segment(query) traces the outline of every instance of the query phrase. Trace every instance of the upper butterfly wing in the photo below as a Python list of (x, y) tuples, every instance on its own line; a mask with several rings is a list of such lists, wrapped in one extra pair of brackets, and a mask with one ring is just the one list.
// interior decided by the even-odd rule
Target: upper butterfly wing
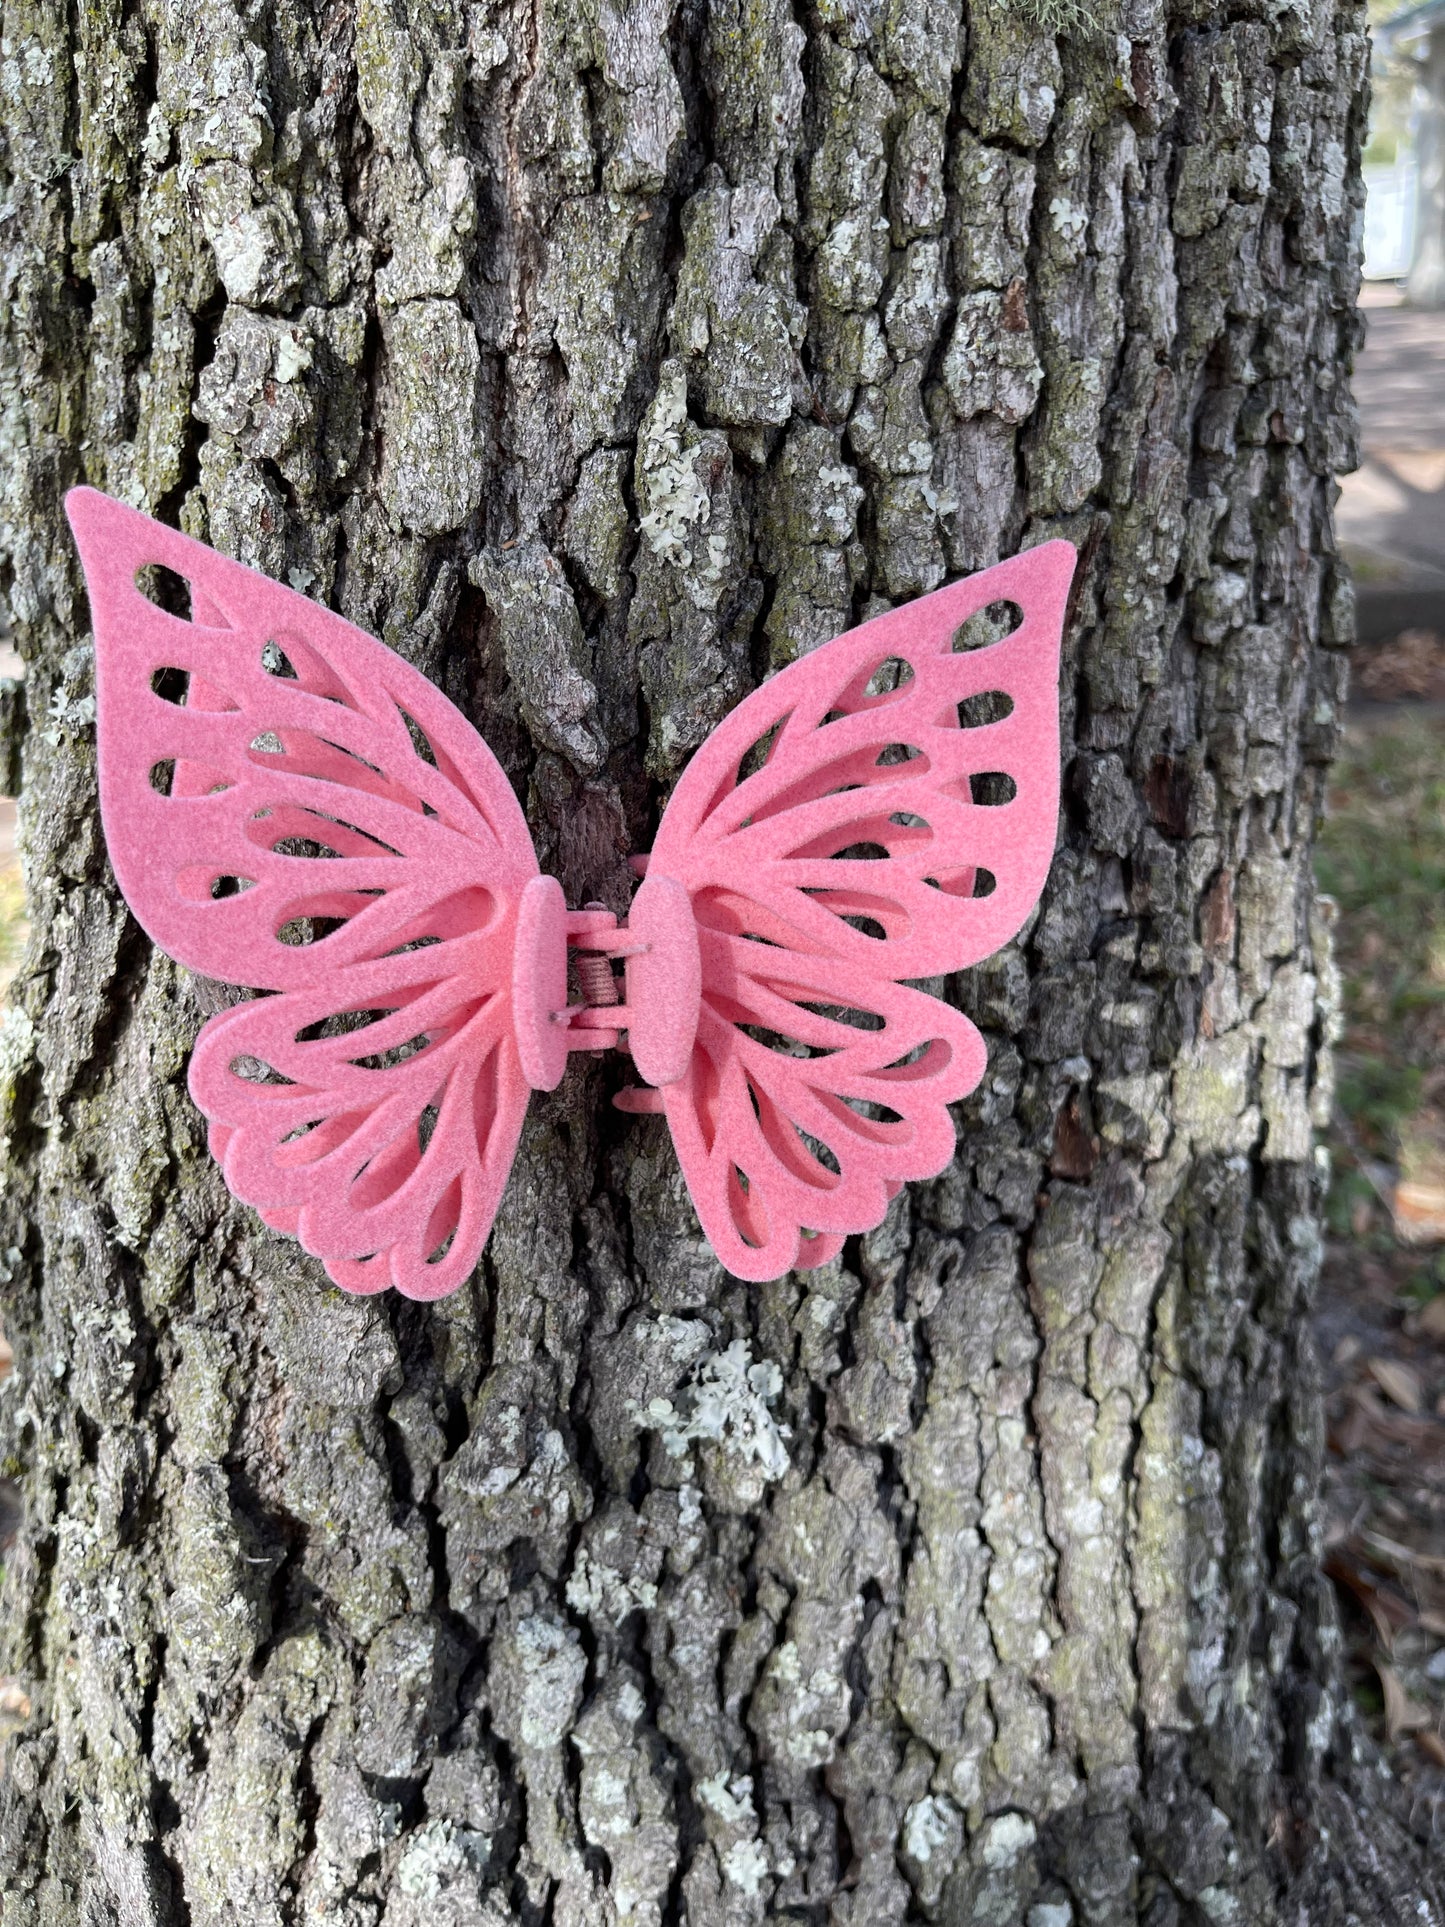
[[(510, 1168), (529, 1092), (517, 1058), (510, 1003), (518, 902), (537, 865), (522, 812), (504, 773), (466, 720), (423, 676), (382, 644), (303, 596), (90, 489), (66, 499), (87, 579), (96, 643), (97, 749), (102, 818), (115, 875), (138, 921), (166, 952), (197, 972), (267, 993), (208, 1022), (191, 1060), (191, 1092), (213, 1123), (212, 1144), (235, 1194), (302, 1241), (344, 1286), (435, 1297), (459, 1284), (475, 1263)], [(155, 601), (156, 570), (189, 587), (190, 619)]]
[[(851, 1233), (874, 1227), (903, 1181), (936, 1174), (951, 1158), (955, 1136), (946, 1106), (975, 1087), (986, 1065), (982, 1039), (964, 1016), (909, 983), (976, 963), (1015, 935), (1038, 900), (1053, 855), (1059, 798), (1058, 661), (1074, 548), (1056, 540), (871, 621), (784, 669), (730, 714), (692, 759), (666, 808), (646, 874), (677, 879), (690, 894), (702, 951), (702, 1009), (688, 1073), (661, 1093), (684, 1173), (709, 1242), (736, 1276), (760, 1280), (827, 1259)], [(1003, 640), (974, 650), (955, 646), (963, 625), (995, 603), (1012, 604), (1020, 619)]]

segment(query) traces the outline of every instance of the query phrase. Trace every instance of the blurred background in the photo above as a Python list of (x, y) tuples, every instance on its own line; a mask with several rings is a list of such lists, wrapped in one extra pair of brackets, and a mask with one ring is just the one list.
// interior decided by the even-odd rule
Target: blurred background
[(1368, 334), (1355, 374), (1363, 443), (1361, 468), (1342, 482), (1337, 531), (1356, 578), (1360, 645), (1353, 659), (1349, 718), (1316, 862), (1320, 885), (1338, 904), (1335, 931), (1343, 994), (1326, 1263), (1315, 1332), (1328, 1383), (1327, 1568), (1339, 1592), (1357, 1700), (1419, 1800), (1441, 1810), (1445, 1763), (1445, 0), (1371, 0), (1374, 53), (1362, 299)]
[[(1359, 633), (1348, 722), (1318, 854), (1319, 884), (1336, 901), (1336, 941), (1343, 996), (1326, 1259), (1315, 1334), (1326, 1377), (1328, 1432), (1326, 1562), (1341, 1601), (1357, 1701), (1415, 1794), (1445, 1821), (1445, 0), (1371, 0), (1375, 47), (1362, 302), (1369, 332), (1355, 375), (1363, 429), (1363, 465), (1343, 481), (1337, 527), (1357, 581)], [(13, 804), (0, 799), (0, 996), (26, 941)], [(0, 1730), (29, 1711), (19, 1684), (0, 1679)], [(0, 1480), (0, 1561), (14, 1520), (12, 1495)], [(0, 626), (0, 678), (24, 674)], [(12, 1364), (0, 1331), (0, 1388)]]

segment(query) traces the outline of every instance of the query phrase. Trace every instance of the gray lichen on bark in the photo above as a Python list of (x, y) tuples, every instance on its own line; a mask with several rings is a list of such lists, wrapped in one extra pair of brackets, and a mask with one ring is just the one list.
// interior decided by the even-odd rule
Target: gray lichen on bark
[[(35, 1714), (6, 1759), (1, 1856), (6, 1924), (455, 1923), (1023, 1922), (1035, 1926), (1440, 1918), (1441, 1899), (1359, 1749), (1340, 1686), (1314, 1506), (1321, 1430), (1309, 1338), (1333, 978), (1308, 855), (1344, 684), (1351, 600), (1331, 537), (1332, 474), (1348, 464), (1366, 47), (1358, 0), (1122, 0), (1108, 11), (929, 0), (789, 9), (778, 0), (357, 0), (357, 4), (11, 0), (0, 54), (6, 196), (0, 214), (0, 556), (27, 682), (2, 700), (6, 767), (19, 779), (33, 935), (0, 1040), (6, 1173), (2, 1313), (18, 1368), (0, 1403), (0, 1470), (23, 1484), (25, 1525), (6, 1567), (0, 1667), (25, 1678)], [(617, 1119), (596, 1064), (535, 1103), (486, 1258), (466, 1290), (436, 1306), (347, 1299), (225, 1196), (182, 1082), (189, 1043), (221, 994), (149, 952), (115, 896), (95, 817), (90, 635), (60, 494), (87, 478), (336, 606), (424, 668), (473, 717), (526, 801), (541, 857), (575, 900), (627, 901), (627, 867), (687, 753), (758, 677), (872, 611), (1057, 533), (1083, 550), (1065, 663), (1066, 812), (1044, 902), (1016, 944), (947, 988), (986, 1030), (991, 1055), (950, 1168), (822, 1270), (745, 1290), (703, 1244), (659, 1121)]]

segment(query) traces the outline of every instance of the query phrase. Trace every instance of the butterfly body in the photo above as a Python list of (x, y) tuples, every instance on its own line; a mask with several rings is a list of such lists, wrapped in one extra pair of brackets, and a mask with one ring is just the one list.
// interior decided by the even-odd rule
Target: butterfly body
[[(664, 1111), (704, 1231), (728, 1270), (754, 1280), (822, 1262), (881, 1218), (903, 1182), (937, 1174), (954, 1152), (950, 1105), (979, 1081), (984, 1041), (963, 1015), (915, 984), (978, 961), (1018, 931), (1038, 897), (1053, 849), (1058, 803), (1057, 654), (1074, 551), (1056, 541), (876, 619), (782, 670), (733, 711), (694, 755), (667, 804), (628, 915), (567, 906), (559, 883), (542, 874), (513, 788), (465, 718), (395, 653), (325, 609), (93, 490), (76, 490), (66, 503), (86, 568), (96, 639), (99, 785), (107, 842), (120, 888), (152, 939), (189, 968), (261, 993), (208, 1021), (191, 1056), (190, 1085), (231, 1191), (322, 1259), (343, 1289), (441, 1296), (469, 1274), (498, 1207), (531, 1091), (556, 1088), (573, 1050), (626, 1049), (641, 1083), (618, 1096), (622, 1110)], [(962, 622), (1000, 599), (1016, 603), (1023, 619), (1003, 641), (969, 652), (953, 646)], [(140, 585), (159, 567), (189, 582), (190, 620), (158, 606)]]
[(649, 873), (643, 880), (630, 908), (628, 927), (633, 944), (626, 959), (627, 1005), (631, 1015), (628, 1031), (629, 1048), (635, 1069), (647, 1084), (661, 1089), (684, 1078), (691, 1060), (701, 1011), (703, 977), (699, 933), (689, 894), (677, 878)]

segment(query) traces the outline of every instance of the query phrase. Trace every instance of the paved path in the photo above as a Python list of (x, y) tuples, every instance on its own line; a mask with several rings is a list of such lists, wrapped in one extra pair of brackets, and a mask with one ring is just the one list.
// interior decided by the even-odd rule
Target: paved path
[(1367, 283), (1362, 299), (1369, 332), (1355, 372), (1355, 390), (1361, 412), (1364, 458), (1360, 471), (1343, 479), (1337, 529), (1361, 589), (1434, 588), (1445, 591), (1445, 313), (1416, 312), (1395, 304), (1394, 290)]
[(1367, 443), (1394, 450), (1445, 450), (1445, 312), (1421, 312), (1383, 303), (1368, 283), (1362, 300), (1368, 332), (1365, 347), (1356, 365), (1355, 390), (1361, 411)]

